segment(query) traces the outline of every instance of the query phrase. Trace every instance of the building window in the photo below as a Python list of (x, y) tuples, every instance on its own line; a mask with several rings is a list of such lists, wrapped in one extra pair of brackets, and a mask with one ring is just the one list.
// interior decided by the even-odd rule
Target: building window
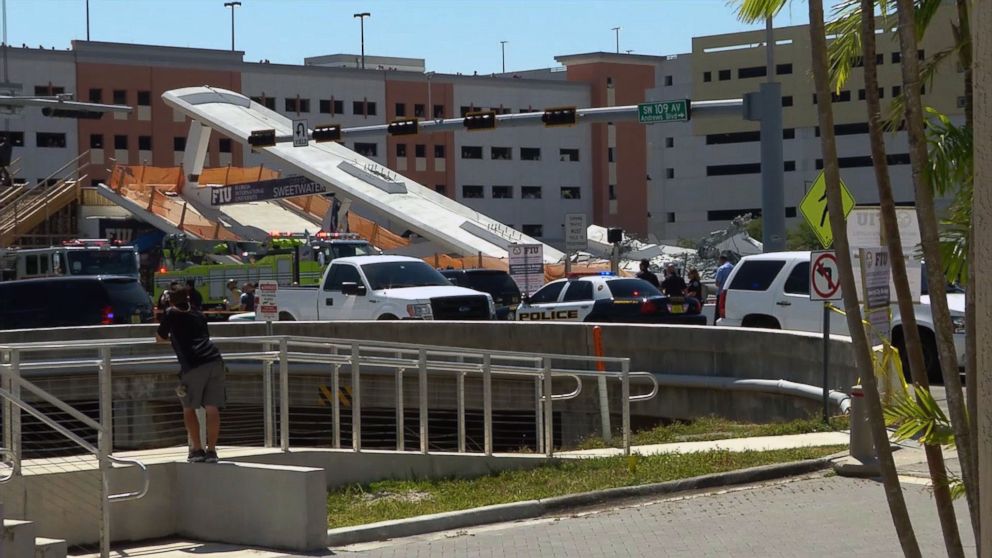
[(615, 148), (611, 147), (609, 147), (607, 152), (608, 158), (608, 162), (611, 163), (615, 162)]
[(918, 60), (922, 61), (925, 60), (925, 50), (918, 50), (917, 54), (918, 56)]
[(760, 131), (748, 131), (746, 132), (732, 132), (717, 134), (708, 134), (706, 137), (706, 145), (740, 143), (760, 141)]
[(579, 149), (566, 149), (562, 148), (564, 149), (560, 149), (560, 161), (565, 162), (575, 162), (579, 161)]
[(396, 146), (396, 158), (405, 158), (407, 155), (407, 148), (406, 144), (398, 143)]
[(967, 102), (966, 97), (964, 96), (959, 96), (958, 98), (957, 96), (956, 104), (957, 108), (962, 108), (960, 109), (966, 108)]
[(707, 71), (703, 73), (703, 81), (706, 82), (711, 82), (712, 80), (712, 72), (708, 71)]
[(377, 113), (377, 109), (376, 102), (369, 101), (365, 103), (366, 105), (366, 114), (369, 116), (375, 116)]
[(723, 70), (718, 71), (718, 77), (720, 81), (726, 81), (731, 79), (731, 70), (727, 69)]
[(760, 163), (745, 163), (743, 164), (711, 165), (706, 167), (707, 176), (724, 176), (746, 174), (758, 174), (762, 171)]
[(148, 151), (152, 150), (152, 136), (138, 136), (138, 149), (142, 151)]
[(319, 112), (322, 114), (327, 114), (331, 113), (331, 101), (328, 99), (319, 99), (318, 104)]
[(90, 149), (103, 149), (103, 134), (90, 134)]
[(58, 86), (46, 85), (41, 86), (35, 86), (35, 96), (52, 96), (62, 94), (65, 92), (64, 87)]
[(125, 135), (114, 135), (114, 150), (128, 150), (128, 137)]
[(844, 102), (849, 102), (851, 99), (851, 92), (848, 90), (844, 90), (839, 92), (831, 92), (831, 100), (833, 103)]
[(271, 110), (276, 110), (276, 97), (254, 96), (256, 97), (250, 97), (251, 100), (262, 105), (267, 108)]
[(513, 199), (513, 186), (492, 186), (492, 199)]
[(789, 107), (793, 106), (794, 101), (792, 96), (783, 96), (782, 99), (782, 107)]
[(434, 104), (433, 107), (433, 118), (445, 118), (444, 105), (440, 104)]
[(617, 199), (616, 192), (616, 185), (614, 184), (609, 184), (608, 187), (608, 199), (612, 201)]
[(665, 147), (668, 148), (673, 148), (675, 144), (674, 141), (674, 137), (666, 137), (665, 140)]
[(462, 190), (462, 198), (467, 199), (480, 199), (484, 198), (484, 187), (480, 185), (463, 185)]
[(175, 137), (173, 142), (174, 146), (174, 151), (185, 151), (186, 137)]
[(461, 151), (461, 159), (481, 159), (483, 158), (481, 146), (462, 146)]
[(218, 149), (220, 153), (232, 153), (232, 140), (228, 138), (220, 138), (218, 144)]
[(541, 161), (541, 152), (540, 148), (520, 147), (520, 159), (526, 161)]
[(415, 157), (420, 158), (426, 158), (426, 146), (423, 144), (415, 144)]
[(858, 92), (858, 100), (863, 102), (866, 98), (866, 90), (864, 89), (859, 89)]
[(664, 76), (664, 85), (667, 86), (672, 86), (673, 84), (673, 76), (671, 75), (668, 75)]
[(418, 118), (424, 118), (426, 113), (426, 109), (424, 104), (414, 104), (414, 116)]
[(127, 104), (127, 95), (126, 90), (113, 90), (113, 104)]
[(434, 146), (434, 155), (435, 159), (444, 159), (446, 155), (445, 156), (446, 151), (445, 146), (446, 145), (440, 144)]
[(24, 132), (12, 131), (0, 131), (0, 138), (5, 140), (13, 147), (24, 147)]
[(66, 147), (66, 133), (46, 133), (40, 132), (36, 134), (36, 146), (44, 148), (62, 148)]
[(581, 189), (578, 187), (574, 187), (570, 186), (568, 187), (561, 187), (560, 194), (562, 199), (581, 199)]
[(532, 237), (537, 238), (543, 237), (543, 225), (539, 224), (523, 224), (521, 228), (521, 232), (525, 235)]
[(103, 101), (102, 93), (102, 89), (98, 88), (90, 88), (89, 91), (89, 102), (96, 103), (102, 103)]
[(793, 73), (793, 65), (790, 63), (786, 63), (782, 64), (776, 64), (776, 75), (789, 75)]
[(674, 168), (666, 168), (665, 172), (667, 180), (668, 179), (674, 179), (675, 177), (675, 173)]
[(354, 150), (359, 154), (363, 156), (370, 157), (377, 157), (377, 148), (378, 144), (374, 143), (362, 143), (356, 142)]
[(406, 114), (406, 104), (404, 103), (396, 103), (395, 106), (395, 115), (398, 117), (407, 115)]
[(675, 223), (676, 221), (676, 214), (673, 212), (667, 212), (666, 215), (666, 222), (669, 223)]
[(784, 171), (787, 172), (794, 172), (796, 169), (796, 162), (794, 161), (785, 161), (784, 164)]
[(353, 101), (353, 115), (365, 115), (365, 101)]
[(512, 160), (512, 147), (491, 147), (491, 160)]
[(446, 185), (444, 184), (436, 184), (434, 187), (435, 192), (440, 193), (438, 194), (446, 195)]
[(137, 91), (137, 104), (140, 106), (151, 106), (151, 93), (148, 91)]
[(900, 63), (901, 61), (901, 52), (893, 52), (891, 55), (891, 61), (893, 64)]
[(760, 208), (754, 208), (750, 209), (713, 210), (707, 212), (707, 221), (730, 221), (742, 215), (750, 214), (754, 217), (760, 217), (761, 212)]
[(541, 186), (521, 186), (521, 197), (524, 199), (542, 199), (542, 190)]
[(892, 96), (893, 98), (898, 97), (901, 95), (901, 86), (893, 86), (892, 89)]
[(467, 114), (471, 112), (475, 112), (477, 109), (472, 105), (468, 106), (461, 106), (460, 109), (460, 113), (462, 118), (464, 118)]
[(795, 129), (793, 128), (787, 128), (783, 129), (783, 139), (795, 139)]
[(287, 98), (285, 101), (285, 112), (310, 113), (310, 108), (309, 99), (299, 98)]
[(738, 68), (738, 79), (742, 79), (762, 77), (766, 76), (767, 72), (767, 68), (764, 66), (754, 66), (752, 67)]

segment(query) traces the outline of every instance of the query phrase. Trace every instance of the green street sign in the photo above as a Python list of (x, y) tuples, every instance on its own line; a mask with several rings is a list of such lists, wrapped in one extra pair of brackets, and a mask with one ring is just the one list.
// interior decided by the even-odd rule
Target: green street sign
[(646, 124), (662, 122), (666, 122), (689, 121), (691, 114), (691, 101), (688, 99), (666, 101), (645, 103), (638, 104), (638, 119), (639, 123)]

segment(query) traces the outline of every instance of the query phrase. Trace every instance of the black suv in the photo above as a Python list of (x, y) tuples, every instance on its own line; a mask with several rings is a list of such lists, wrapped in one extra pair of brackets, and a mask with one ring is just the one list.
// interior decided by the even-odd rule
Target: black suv
[(124, 276), (69, 276), (0, 282), (0, 330), (142, 323), (152, 320), (152, 306), (150, 298), (135, 278)]
[(509, 320), (510, 312), (521, 303), (521, 294), (518, 286), (508, 273), (500, 270), (484, 269), (448, 269), (439, 271), (455, 285), (491, 294), (496, 308), (496, 317), (500, 320)]

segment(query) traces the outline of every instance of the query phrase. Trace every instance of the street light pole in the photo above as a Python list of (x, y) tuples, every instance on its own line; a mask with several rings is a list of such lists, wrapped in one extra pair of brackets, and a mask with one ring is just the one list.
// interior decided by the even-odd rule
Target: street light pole
[(86, 40), (90, 42), (90, 19), (89, 4), (89, 0), (86, 0), (85, 4), (86, 18)]
[(503, 40), (501, 41), (500, 42), (501, 46), (502, 58), (502, 73), (506, 74), (505, 57), (505, 44), (509, 41)]
[(235, 49), (235, 7), (239, 7), (243, 4), (239, 1), (232, 1), (230, 2), (225, 2), (223, 6), (231, 8), (231, 50), (234, 51)]
[(354, 13), (353, 17), (361, 19), (360, 20), (361, 46), (361, 68), (365, 70), (365, 61), (364, 38), (364, 19), (371, 16), (370, 12)]
[(618, 54), (620, 53), (619, 40), (619, 32), (621, 29), (621, 27), (615, 27), (610, 29), (615, 32), (616, 38), (616, 53)]

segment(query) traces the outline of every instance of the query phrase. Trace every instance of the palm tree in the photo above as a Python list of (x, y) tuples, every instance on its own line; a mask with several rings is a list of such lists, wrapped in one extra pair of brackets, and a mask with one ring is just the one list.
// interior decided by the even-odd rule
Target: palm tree
[(920, 89), (920, 70), (917, 58), (917, 37), (916, 12), (913, 0), (896, 0), (898, 19), (898, 32), (902, 57), (901, 67), (905, 100), (905, 112), (912, 172), (923, 254), (927, 264), (927, 276), (936, 340), (952, 423), (961, 463), (962, 475), (974, 531), (979, 532), (977, 476), (977, 460), (973, 450), (970, 425), (964, 405), (964, 397), (958, 369), (957, 356), (953, 340), (953, 327), (946, 297), (946, 282), (940, 249), (940, 233), (930, 176), (927, 170), (929, 163), (928, 147), (924, 123), (924, 113)]
[[(847, 321), (851, 335), (856, 363), (861, 372), (871, 433), (878, 455), (886, 497), (901, 546), (905, 556), (916, 557), (921, 555), (905, 502), (890, 448), (870, 349), (862, 321), (843, 211), (834, 127), (828, 70), (828, 58), (823, 5), (822, 0), (809, 0), (809, 27), (813, 75), (818, 102), (817, 107), (821, 138), (830, 224), (833, 232)], [(784, 6), (784, 0), (744, 0), (739, 12), (742, 19), (753, 22), (772, 16)]]
[[(880, 211), (904, 334), (904, 349), (908, 351), (908, 358), (911, 375), (917, 390), (930, 390), (922, 347), (921, 337), (917, 324), (896, 215), (895, 203), (888, 171), (877, 72), (874, 0), (860, 0), (860, 10), (851, 12), (847, 17), (860, 20), (863, 69), (872, 157), (880, 203)], [(930, 441), (924, 445), (938, 513), (948, 555), (954, 557), (964, 556), (941, 446)]]

